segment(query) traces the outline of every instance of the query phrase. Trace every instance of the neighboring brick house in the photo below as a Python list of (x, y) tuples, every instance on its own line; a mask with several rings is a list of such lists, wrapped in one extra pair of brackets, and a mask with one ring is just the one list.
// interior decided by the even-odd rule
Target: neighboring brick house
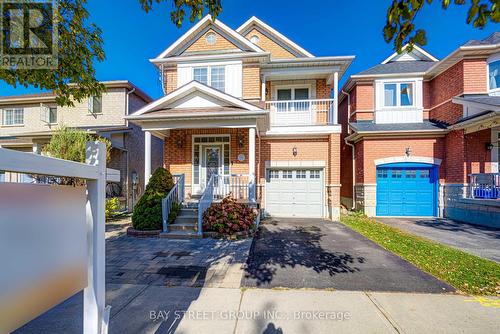
[[(108, 138), (112, 144), (111, 157), (108, 167), (120, 170), (121, 176), (120, 189), (115, 189), (114, 194), (119, 196), (128, 209), (132, 209), (143, 191), (144, 169), (144, 135), (139, 127), (124, 119), (125, 116), (139, 109), (151, 101), (150, 97), (137, 87), (127, 81), (108, 81), (102, 82), (106, 87), (106, 91), (99, 98), (90, 98), (80, 102), (75, 102), (74, 107), (65, 107), (57, 106), (54, 93), (29, 94), (16, 96), (0, 96), (0, 147), (41, 154), (43, 146), (49, 142), (52, 135), (61, 125), (84, 130), (94, 134)], [(31, 182), (31, 178), (26, 175), (14, 173), (0, 173), (0, 181), (21, 182)], [(161, 166), (162, 160), (163, 142), (155, 138), (152, 149), (155, 153), (153, 166)], [(132, 178), (137, 179), (137, 186), (133, 184)], [(107, 193), (113, 193), (109, 188)]]
[[(165, 96), (125, 118), (143, 127), (148, 143), (151, 135), (164, 139), (164, 166), (173, 173), (185, 175), (186, 198), (197, 197), (204, 193), (211, 179), (215, 180), (215, 191), (224, 194), (231, 192), (238, 198), (257, 201), (268, 214), (279, 216), (310, 217), (327, 217), (338, 221), (340, 213), (340, 126), (337, 121), (337, 102), (338, 82), (354, 57), (316, 57), (254, 16), (234, 31), (219, 20), (214, 21), (208, 15), (199, 22), (151, 62), (160, 70)], [(147, 158), (145, 170), (150, 175), (151, 169)]]
[(393, 54), (382, 63), (350, 77), (343, 88), (339, 108), (339, 118), (343, 128), (341, 197), (343, 205), (362, 211), (371, 216), (444, 216), (485, 225), (490, 221), (500, 221), (500, 201), (493, 199), (498, 197), (498, 175), (485, 173), (498, 172), (498, 146), (500, 127), (500, 87), (500, 33), (495, 33), (484, 40), (468, 42), (440, 61), (419, 47), (415, 47), (410, 53), (405, 47), (401, 54)]

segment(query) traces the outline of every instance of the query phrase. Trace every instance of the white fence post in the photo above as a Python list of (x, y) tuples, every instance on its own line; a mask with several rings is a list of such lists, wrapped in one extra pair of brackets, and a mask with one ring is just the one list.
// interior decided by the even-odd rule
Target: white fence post
[(84, 325), (83, 329), (85, 334), (106, 334), (107, 324), (109, 320), (109, 308), (105, 309), (105, 207), (106, 167), (106, 145), (101, 142), (88, 142), (86, 148), (86, 163), (90, 165), (94, 165), (98, 167), (98, 180), (87, 180), (87, 199), (86, 210), (88, 250), (89, 251), (88, 262), (88, 285), (84, 290)]

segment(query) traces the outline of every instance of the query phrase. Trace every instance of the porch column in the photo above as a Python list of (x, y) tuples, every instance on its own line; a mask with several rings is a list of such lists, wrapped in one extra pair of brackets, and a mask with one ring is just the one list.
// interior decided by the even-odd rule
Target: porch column
[(145, 187), (148, 183), (151, 175), (151, 134), (149, 131), (145, 131), (145, 160), (144, 179), (144, 183)]
[(338, 77), (338, 72), (334, 72), (333, 81), (334, 98), (333, 113), (331, 120), (330, 119), (331, 123), (336, 124), (338, 123)]
[(249, 167), (249, 177), (250, 185), (252, 189), (251, 193), (249, 193), (249, 198), (251, 201), (255, 201), (255, 191), (256, 187), (255, 172), (255, 143), (256, 129), (254, 128), (250, 128), (249, 131), (249, 155), (248, 159)]
[(261, 87), (261, 101), (265, 101), (266, 99), (266, 80), (265, 76), (262, 76)]

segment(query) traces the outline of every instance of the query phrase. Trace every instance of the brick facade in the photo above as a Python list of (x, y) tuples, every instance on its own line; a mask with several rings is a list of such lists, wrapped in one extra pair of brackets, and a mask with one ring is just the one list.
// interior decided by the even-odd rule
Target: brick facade
[[(325, 165), (324, 173), (325, 187), (325, 203), (337, 213), (340, 203), (340, 134), (333, 134), (327, 137), (308, 139), (288, 139), (256, 138), (256, 175), (258, 190), (257, 198), (263, 207), (265, 202), (266, 161), (322, 161)], [(172, 130), (169, 137), (164, 140), (164, 160), (163, 165), (172, 173), (185, 173), (186, 191), (188, 196), (192, 194), (192, 152), (193, 135), (230, 135), (230, 174), (248, 174), (248, 129), (187, 129), (185, 130)], [(238, 154), (244, 154), (247, 158), (242, 162), (238, 161)], [(292, 149), (297, 148), (298, 156), (293, 156)], [(239, 147), (239, 137), (243, 142), (243, 146)]]
[[(439, 174), (439, 184), (441, 185), (439, 206), (441, 214), (452, 196), (459, 196), (468, 180), (469, 173), (491, 172), (491, 154), (485, 147), (491, 140), (491, 129), (486, 129), (467, 134), (462, 130), (449, 131), (436, 136), (417, 134), (405, 136), (364, 136), (355, 143), (355, 157), (353, 161), (351, 147), (342, 142), (341, 159), (342, 186), (341, 197), (344, 205), (352, 204), (353, 192), (353, 163), (355, 167), (355, 188), (357, 208), (371, 214), (375, 214), (376, 178), (376, 168), (374, 160), (378, 159), (404, 156), (406, 148), (411, 148), (411, 156), (439, 159), (443, 161), (438, 168)], [(422, 90), (423, 106), (423, 119), (452, 125), (464, 116), (463, 106), (452, 102), (452, 98), (464, 94), (487, 93), (486, 68), (487, 64), (484, 58), (464, 58), (433, 77), (424, 77)], [(354, 82), (350, 87), (351, 122), (370, 121), (374, 120), (374, 79)], [(344, 97), (339, 106), (339, 119), (343, 126), (343, 136), (349, 135), (347, 97)]]

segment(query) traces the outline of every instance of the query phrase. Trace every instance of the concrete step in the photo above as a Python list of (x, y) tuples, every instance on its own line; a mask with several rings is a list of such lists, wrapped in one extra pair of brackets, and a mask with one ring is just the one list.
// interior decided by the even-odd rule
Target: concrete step
[(191, 208), (183, 208), (179, 211), (178, 216), (178, 217), (182, 216), (197, 217), (198, 211), (197, 209)]
[(172, 224), (168, 224), (170, 225), (168, 226), (170, 231), (190, 231), (195, 232), (196, 230), (196, 226), (197, 226), (196, 222), (180, 222), (176, 221)]
[(197, 209), (198, 207), (198, 201), (190, 200), (185, 200), (183, 204), (183, 208), (192, 209)]
[(172, 231), (165, 233), (160, 233), (160, 237), (162, 238), (173, 239), (199, 239), (203, 237), (199, 235), (196, 232), (179, 230), (181, 231)]
[(173, 224), (188, 223), (197, 223), (197, 218), (199, 217), (192, 215), (194, 216), (189, 216), (186, 215), (182, 216), (177, 216)]

